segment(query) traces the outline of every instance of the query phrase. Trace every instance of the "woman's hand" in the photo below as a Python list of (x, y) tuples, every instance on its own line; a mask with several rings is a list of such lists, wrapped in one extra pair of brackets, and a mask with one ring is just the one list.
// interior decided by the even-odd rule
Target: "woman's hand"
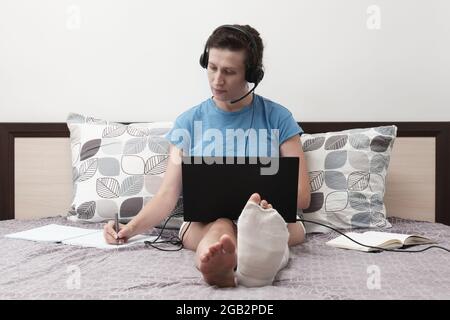
[(105, 240), (108, 244), (122, 244), (127, 242), (132, 236), (132, 230), (131, 226), (122, 224), (119, 224), (119, 232), (116, 232), (114, 228), (115, 223), (112, 219), (111, 221), (104, 225), (104, 232), (103, 232)]

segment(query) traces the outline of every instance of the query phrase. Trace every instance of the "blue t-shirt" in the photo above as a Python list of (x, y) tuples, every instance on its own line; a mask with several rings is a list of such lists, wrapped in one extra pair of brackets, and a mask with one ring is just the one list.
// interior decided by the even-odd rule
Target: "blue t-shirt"
[(297, 123), (288, 109), (270, 100), (255, 94), (250, 105), (244, 106), (241, 110), (234, 112), (225, 111), (219, 108), (211, 98), (188, 110), (177, 117), (173, 127), (166, 137), (171, 143), (183, 150), (183, 155), (198, 156), (244, 156), (275, 157), (279, 156), (279, 148), (283, 142), (295, 135), (303, 133), (302, 129)]

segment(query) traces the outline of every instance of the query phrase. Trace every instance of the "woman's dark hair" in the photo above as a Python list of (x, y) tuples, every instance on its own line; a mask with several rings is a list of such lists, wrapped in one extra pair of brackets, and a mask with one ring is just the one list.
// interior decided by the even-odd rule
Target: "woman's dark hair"
[(244, 49), (246, 53), (246, 58), (245, 63), (247, 67), (254, 66), (262, 66), (263, 52), (264, 48), (262, 40), (258, 31), (249, 25), (240, 25), (234, 24), (233, 26), (244, 30), (252, 36), (257, 47), (252, 49), (252, 42), (245, 33), (231, 28), (221, 27), (217, 28), (209, 38), (206, 44), (209, 52), (209, 48), (227, 49), (231, 51), (238, 51)]

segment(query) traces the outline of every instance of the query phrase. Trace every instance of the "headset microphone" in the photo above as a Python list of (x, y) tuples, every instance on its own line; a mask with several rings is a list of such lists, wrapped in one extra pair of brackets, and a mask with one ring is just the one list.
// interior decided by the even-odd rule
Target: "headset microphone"
[(231, 104), (233, 104), (240, 101), (246, 97), (255, 90), (258, 85), (258, 83), (255, 83), (254, 87), (246, 94), (240, 98), (236, 100), (230, 101)]

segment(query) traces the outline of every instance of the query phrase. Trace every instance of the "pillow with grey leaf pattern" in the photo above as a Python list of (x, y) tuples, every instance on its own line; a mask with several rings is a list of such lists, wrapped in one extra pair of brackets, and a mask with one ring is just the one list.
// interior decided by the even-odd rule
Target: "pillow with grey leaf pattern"
[[(121, 221), (125, 223), (133, 218), (157, 192), (161, 184), (166, 169), (169, 156), (169, 142), (163, 137), (173, 126), (173, 122), (133, 123), (128, 125), (97, 119), (74, 113), (70, 113), (67, 119), (67, 123), (70, 133), (73, 176), (73, 200), (68, 215), (69, 220), (79, 221), (100, 222), (114, 219), (117, 212)], [(181, 196), (171, 216), (180, 217), (178, 224), (182, 223), (182, 201)]]
[[(371, 128), (344, 130), (345, 131), (310, 134), (304, 133), (301, 137), (304, 152), (309, 173), (311, 192), (310, 208), (302, 210), (304, 219), (314, 221), (340, 229), (365, 228), (387, 228), (392, 227), (386, 218), (386, 209), (384, 203), (384, 198), (387, 172), (394, 141), (397, 133), (397, 127), (394, 125)], [(307, 232), (330, 232), (330, 229), (311, 223), (305, 223)]]

